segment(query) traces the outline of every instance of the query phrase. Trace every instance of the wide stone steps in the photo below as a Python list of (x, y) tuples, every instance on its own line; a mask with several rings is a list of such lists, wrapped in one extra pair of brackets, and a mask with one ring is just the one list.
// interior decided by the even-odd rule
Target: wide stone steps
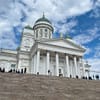
[(6, 73), (0, 73), (0, 100), (100, 100), (100, 81), (95, 80), (91, 80), (73, 79), (61, 77), (45, 76), (36, 75), (24, 74)]

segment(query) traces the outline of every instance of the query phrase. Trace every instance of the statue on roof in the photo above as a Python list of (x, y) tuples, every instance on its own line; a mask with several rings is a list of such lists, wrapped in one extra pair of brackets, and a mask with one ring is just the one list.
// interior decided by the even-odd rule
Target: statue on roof
[(63, 33), (60, 33), (60, 38), (63, 38)]
[(72, 39), (70, 35), (68, 34), (70, 33), (66, 33), (65, 38), (66, 39)]

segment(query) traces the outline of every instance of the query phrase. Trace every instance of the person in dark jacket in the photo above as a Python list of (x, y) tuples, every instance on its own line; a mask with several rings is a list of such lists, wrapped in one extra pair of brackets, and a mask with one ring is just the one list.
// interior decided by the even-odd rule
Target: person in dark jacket
[(25, 66), (24, 71), (25, 74), (27, 70), (27, 69)]

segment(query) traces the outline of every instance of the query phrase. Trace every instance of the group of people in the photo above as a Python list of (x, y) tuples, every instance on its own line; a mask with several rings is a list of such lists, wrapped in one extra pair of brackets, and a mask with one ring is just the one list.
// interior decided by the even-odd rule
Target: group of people
[[(23, 74), (27, 72), (27, 68), (22, 68), (21, 70), (17, 69), (10, 69), (9, 71), (5, 71), (5, 68), (1, 68), (0, 66), (0, 72), (5, 73), (3, 72), (14, 73), (19, 73)], [(91, 80), (95, 79), (99, 80), (99, 75), (94, 76), (94, 74), (92, 78), (91, 76), (87, 77), (83, 76), (82, 79)], [(51, 75), (53, 74), (49, 71), (51, 70), (48, 70), (48, 75), (52, 76)], [(59, 77), (62, 77), (64, 75), (60, 74), (59, 73)], [(76, 79), (78, 79), (79, 78), (76, 74)], [(70, 78), (72, 78), (72, 75), (70, 75)], [(36, 74), (39, 75), (39, 72)]]
[[(83, 75), (82, 79), (91, 80), (95, 79), (98, 80), (99, 80), (99, 75), (94, 76), (93, 74), (93, 77), (89, 76), (90, 77), (84, 76)], [(76, 76), (77, 79), (80, 77)]]
[(5, 68), (1, 68), (0, 66), (0, 72), (5, 72)]
[(3, 72), (14, 73), (19, 73), (23, 74), (27, 72), (27, 68), (22, 68), (21, 70), (17, 69), (10, 69), (9, 71), (5, 71), (5, 68), (0, 68), (0, 72), (5, 73)]

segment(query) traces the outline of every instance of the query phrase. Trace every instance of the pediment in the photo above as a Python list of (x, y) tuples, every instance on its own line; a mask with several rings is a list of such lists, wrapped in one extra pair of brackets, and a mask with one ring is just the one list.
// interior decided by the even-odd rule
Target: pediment
[(85, 51), (85, 49), (71, 40), (70, 42), (70, 40), (60, 39), (54, 39), (56, 40), (51, 40), (43, 41), (41, 42), (48, 44), (48, 45), (52, 45), (61, 47), (73, 49)]

